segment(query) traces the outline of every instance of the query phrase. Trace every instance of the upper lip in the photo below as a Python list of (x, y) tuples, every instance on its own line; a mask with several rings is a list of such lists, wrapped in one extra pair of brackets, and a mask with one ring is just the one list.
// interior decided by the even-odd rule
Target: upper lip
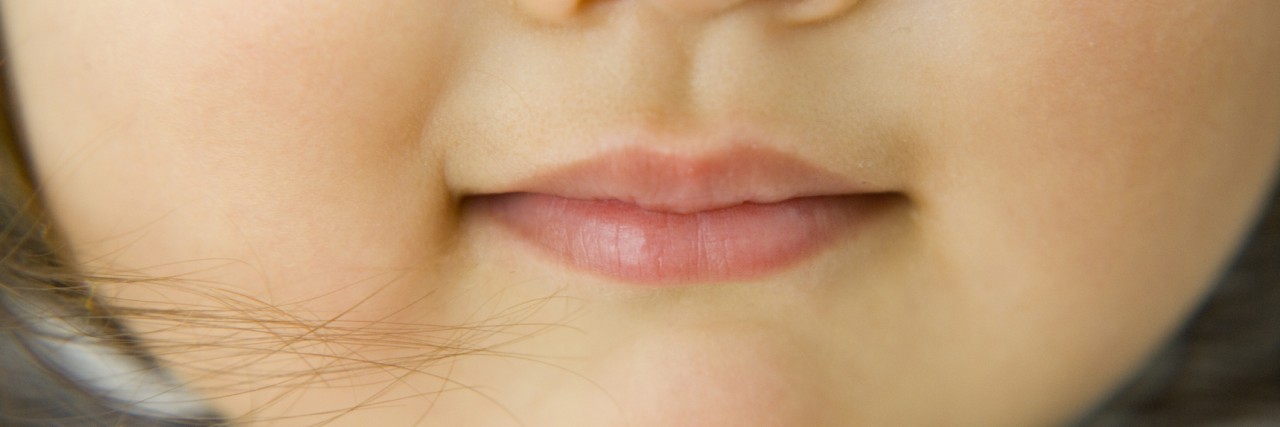
[(875, 192), (869, 187), (789, 154), (758, 144), (731, 144), (710, 152), (685, 153), (637, 144), (607, 150), (594, 156), (558, 167), (518, 183), (511, 192), (540, 193), (573, 199), (596, 200), (614, 200), (635, 205), (643, 209), (670, 213), (687, 214), (729, 207), (747, 203), (774, 203), (801, 197), (844, 195)]

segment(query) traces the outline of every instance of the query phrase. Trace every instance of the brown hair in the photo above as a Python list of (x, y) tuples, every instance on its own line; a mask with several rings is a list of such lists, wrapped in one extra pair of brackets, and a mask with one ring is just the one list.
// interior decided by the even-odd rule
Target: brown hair
[(86, 381), (75, 374), (76, 367), (93, 361), (109, 363), (135, 370), (139, 379), (163, 388), (174, 387), (175, 383), (138, 344), (123, 326), (100, 305), (96, 305), (86, 289), (87, 278), (65, 263), (51, 244), (50, 225), (40, 208), (8, 113), (0, 111), (0, 379), (0, 424), (7, 426), (100, 425), (162, 426), (223, 424), (222, 420), (202, 405), (178, 405), (184, 413), (175, 413), (133, 400), (146, 397), (115, 394), (102, 384)]

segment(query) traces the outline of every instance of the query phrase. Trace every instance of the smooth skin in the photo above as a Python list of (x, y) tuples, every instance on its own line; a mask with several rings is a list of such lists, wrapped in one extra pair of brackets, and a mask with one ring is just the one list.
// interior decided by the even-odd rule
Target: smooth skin
[[(11, 81), (40, 189), (70, 255), (93, 274), (149, 277), (143, 283), (98, 285), (116, 306), (180, 310), (183, 315), (124, 314), (167, 365), (244, 425), (363, 425), (570, 426), (1057, 425), (1073, 421), (1116, 389), (1189, 314), (1242, 241), (1274, 179), (1280, 149), (1280, 2), (1261, 0), (708, 1), (418, 0), (350, 1), (255, 0), (106, 2), (7, 0), (3, 10)], [(601, 150), (600, 135), (622, 129), (681, 136), (656, 143), (673, 152), (698, 151), (699, 136), (739, 128), (769, 136), (764, 143), (843, 176), (888, 189), (902, 199), (884, 218), (801, 266), (749, 282), (645, 290), (568, 268), (521, 244), (466, 202)]]

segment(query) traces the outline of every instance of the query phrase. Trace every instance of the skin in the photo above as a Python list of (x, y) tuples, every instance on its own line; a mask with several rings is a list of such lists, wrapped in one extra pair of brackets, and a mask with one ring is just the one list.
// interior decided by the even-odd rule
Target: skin
[[(71, 256), (90, 273), (151, 277), (140, 284), (102, 284), (100, 293), (121, 307), (193, 310), (188, 317), (125, 315), (161, 358), (228, 415), (246, 423), (365, 425), (371, 419), (390, 425), (954, 425), (1017, 426), (1066, 424), (1106, 397), (1184, 320), (1243, 239), (1274, 177), (1280, 144), (1280, 2), (1268, 1), (791, 1), (352, 1), (84, 2), (5, 1), (3, 12), (11, 76), (40, 190)], [(489, 193), (599, 149), (594, 136), (622, 128), (690, 136), (733, 127), (769, 129), (771, 146), (841, 175), (891, 190), (901, 199), (879, 220), (802, 266), (743, 283), (651, 289), (629, 287), (549, 261), (467, 207), (468, 196)], [(671, 138), (666, 149), (692, 151), (698, 138)], [(442, 345), (480, 349), (453, 357)]]

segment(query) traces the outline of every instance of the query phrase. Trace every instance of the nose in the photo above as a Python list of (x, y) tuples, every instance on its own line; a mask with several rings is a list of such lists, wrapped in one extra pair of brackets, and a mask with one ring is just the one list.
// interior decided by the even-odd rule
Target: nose
[(733, 8), (746, 0), (652, 0), (651, 2), (663, 9), (683, 15), (690, 16), (709, 16), (716, 15), (724, 11)]
[(591, 3), (606, 1), (644, 1), (659, 9), (674, 15), (693, 18), (704, 18), (718, 15), (748, 3), (759, 3), (763, 6), (776, 9), (778, 16), (784, 20), (799, 23), (805, 23), (826, 20), (839, 15), (851, 8), (859, 0), (516, 0), (517, 4), (529, 15), (542, 20), (559, 23), (569, 22)]
[[(597, 2), (603, 0), (516, 0), (529, 14), (538, 18), (556, 22), (564, 22), (569, 20), (589, 3)], [(690, 16), (705, 16), (718, 14), (748, 0), (644, 0), (664, 10)]]

